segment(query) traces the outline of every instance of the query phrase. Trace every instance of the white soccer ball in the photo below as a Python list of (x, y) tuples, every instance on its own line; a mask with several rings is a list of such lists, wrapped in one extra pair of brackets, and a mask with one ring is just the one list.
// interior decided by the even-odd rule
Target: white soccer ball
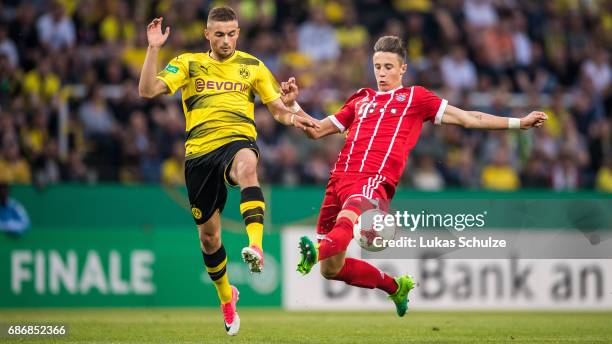
[(389, 225), (391, 221), (384, 222), (385, 217), (393, 216), (379, 209), (373, 209), (365, 212), (359, 217), (353, 228), (354, 232), (354, 239), (360, 247), (368, 251), (374, 252), (383, 251), (387, 246), (386, 241), (395, 239), (396, 228), (395, 225)]

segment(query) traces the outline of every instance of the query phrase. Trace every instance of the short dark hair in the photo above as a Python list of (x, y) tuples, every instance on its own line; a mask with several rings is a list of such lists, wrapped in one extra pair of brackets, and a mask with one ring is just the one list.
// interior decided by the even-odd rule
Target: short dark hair
[(394, 53), (401, 57), (401, 61), (405, 63), (406, 55), (406, 51), (400, 38), (396, 36), (383, 36), (378, 39), (374, 46), (374, 52), (389, 52)]
[(231, 7), (227, 6), (218, 6), (211, 9), (208, 16), (208, 22), (215, 21), (221, 22), (225, 22), (237, 20), (237, 16), (235, 12)]

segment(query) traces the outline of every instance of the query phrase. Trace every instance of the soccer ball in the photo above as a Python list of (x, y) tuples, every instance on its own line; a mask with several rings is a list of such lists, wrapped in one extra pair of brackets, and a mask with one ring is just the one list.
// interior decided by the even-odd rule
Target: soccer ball
[(386, 249), (385, 240), (394, 240), (396, 229), (395, 225), (387, 226), (384, 221), (385, 216), (392, 216), (379, 209), (373, 209), (365, 212), (359, 217), (353, 228), (354, 239), (360, 247), (368, 251), (377, 252)]

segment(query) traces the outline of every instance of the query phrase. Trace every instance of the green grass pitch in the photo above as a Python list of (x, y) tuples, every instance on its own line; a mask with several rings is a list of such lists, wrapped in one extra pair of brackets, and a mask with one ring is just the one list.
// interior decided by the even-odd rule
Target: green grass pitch
[(68, 324), (69, 334), (62, 337), (10, 337), (5, 334), (0, 335), (0, 343), (331, 343), (335, 344), (344, 343), (473, 343), (494, 342), (517, 343), (556, 343), (560, 342), (579, 343), (612, 343), (612, 312), (433, 312), (411, 311), (403, 318), (398, 318), (393, 312), (289, 312), (277, 309), (239, 309), (241, 328), (238, 337), (230, 337), (225, 334), (220, 311), (216, 309), (86, 309), (0, 310), (0, 324)]

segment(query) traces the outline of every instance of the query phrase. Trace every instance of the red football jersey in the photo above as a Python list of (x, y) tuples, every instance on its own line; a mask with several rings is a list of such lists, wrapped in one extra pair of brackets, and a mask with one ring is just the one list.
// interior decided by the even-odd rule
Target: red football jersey
[(358, 173), (377, 175), (384, 177), (388, 181), (396, 185), (403, 172), (409, 153), (418, 140), (424, 121), (431, 121), (439, 125), (448, 102), (438, 97), (432, 92), (421, 86), (399, 88), (388, 92), (378, 92), (369, 88), (361, 89), (350, 97), (341, 109), (329, 118), (342, 132), (348, 130), (345, 144), (339, 155), (338, 159), (332, 173), (336, 175)]

